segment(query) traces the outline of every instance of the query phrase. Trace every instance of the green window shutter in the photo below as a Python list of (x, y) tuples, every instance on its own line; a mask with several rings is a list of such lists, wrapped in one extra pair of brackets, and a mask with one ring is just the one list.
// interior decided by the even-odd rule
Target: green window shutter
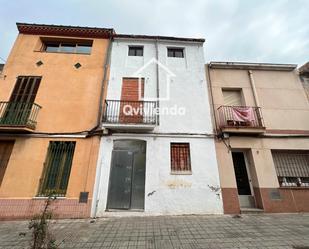
[(40, 196), (47, 196), (52, 195), (61, 196), (65, 196), (71, 169), (74, 152), (76, 143), (71, 141), (51, 141), (49, 145), (43, 173), (41, 180), (41, 183), (39, 193)]

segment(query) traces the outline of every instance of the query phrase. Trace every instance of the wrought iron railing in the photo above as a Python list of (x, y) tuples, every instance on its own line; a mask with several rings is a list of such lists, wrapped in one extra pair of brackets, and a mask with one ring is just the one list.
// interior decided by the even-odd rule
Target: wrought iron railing
[(34, 103), (24, 102), (9, 102), (1, 101), (0, 104), (0, 127), (3, 126), (26, 127), (34, 130), (37, 123), (36, 118), (37, 120), (38, 113), (41, 108), (42, 107)]
[(156, 118), (157, 114), (156, 109), (156, 101), (137, 101), (115, 100), (105, 100), (105, 109), (103, 115), (103, 123), (126, 124), (156, 124)]
[[(216, 110), (218, 110), (219, 118), (219, 127), (222, 128), (228, 128), (235, 127), (242, 128), (240, 127), (247, 128), (264, 128), (263, 118), (262, 117), (261, 108), (259, 107), (237, 106), (221, 106)], [(247, 116), (246, 115), (242, 116), (241, 114), (242, 112), (246, 112)]]

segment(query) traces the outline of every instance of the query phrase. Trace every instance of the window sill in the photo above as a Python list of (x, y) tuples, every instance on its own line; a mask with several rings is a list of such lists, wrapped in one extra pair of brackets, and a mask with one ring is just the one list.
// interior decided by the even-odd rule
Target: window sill
[(81, 55), (91, 55), (91, 53), (83, 53), (69, 52), (54, 52), (48, 51), (34, 50), (34, 52), (46, 53), (59, 54), (66, 54)]
[[(32, 197), (32, 199), (37, 200), (46, 200), (50, 197), (40, 196), (34, 196), (36, 197)], [(55, 196), (57, 200), (58, 199), (66, 199), (66, 197), (64, 196), (58, 196), (60, 197)], [(53, 199), (54, 199), (54, 197), (50, 198)]]
[(192, 175), (192, 171), (173, 171), (169, 174), (174, 175)]
[(309, 186), (298, 186), (300, 187), (296, 186), (280, 186), (279, 189), (286, 189), (301, 190), (305, 190), (303, 189), (309, 190)]

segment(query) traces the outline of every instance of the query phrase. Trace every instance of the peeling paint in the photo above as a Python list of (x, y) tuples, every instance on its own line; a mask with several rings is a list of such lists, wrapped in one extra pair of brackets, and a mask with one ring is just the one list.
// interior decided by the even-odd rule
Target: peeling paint
[(185, 181), (181, 179), (177, 179), (173, 180), (170, 180), (166, 182), (166, 185), (170, 188), (176, 189), (177, 188), (191, 188), (192, 184), (191, 182)]

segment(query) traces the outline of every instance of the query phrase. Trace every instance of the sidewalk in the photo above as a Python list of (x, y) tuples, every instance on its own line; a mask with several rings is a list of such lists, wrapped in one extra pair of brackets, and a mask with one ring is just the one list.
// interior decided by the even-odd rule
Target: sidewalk
[[(53, 221), (51, 226), (60, 248), (106, 248), (125, 249), (134, 248), (143, 249), (147, 248), (166, 249), (170, 249), (177, 248), (181, 249), (236, 248), (258, 248), (265, 249), (276, 248), (285, 249), (289, 248), (300, 249), (309, 249), (309, 214), (275, 214), (273, 215), (244, 215), (240, 218), (234, 218), (231, 216), (215, 215), (217, 216), (168, 216), (146, 217), (104, 218), (98, 219), (93, 223), (88, 220), (61, 220)], [(31, 234), (27, 227), (28, 221), (4, 221), (0, 223), (0, 248), (27, 248)]]

